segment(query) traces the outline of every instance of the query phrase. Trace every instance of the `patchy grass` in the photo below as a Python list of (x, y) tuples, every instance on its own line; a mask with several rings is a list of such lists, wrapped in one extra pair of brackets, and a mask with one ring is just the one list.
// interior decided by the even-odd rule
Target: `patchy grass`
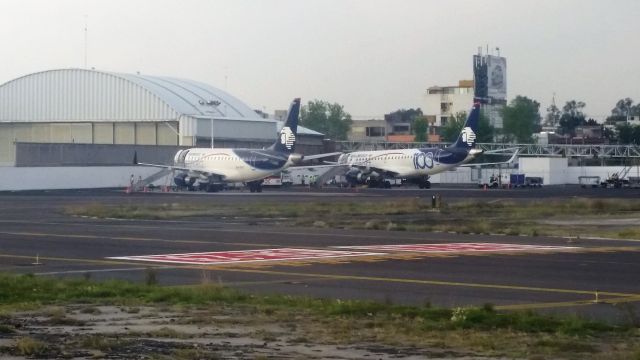
[[(163, 219), (189, 217), (235, 217), (251, 219), (252, 223), (262, 222), (286, 225), (328, 228), (365, 229), (391, 231), (444, 231), (481, 234), (498, 233), (513, 235), (598, 236), (620, 238), (640, 238), (640, 228), (636, 226), (601, 226), (580, 223), (587, 217), (595, 219), (609, 219), (619, 217), (640, 219), (640, 200), (629, 200), (575, 199), (559, 201), (536, 201), (527, 203), (508, 201), (493, 202), (479, 201), (461, 202), (452, 204), (442, 203), (438, 209), (432, 209), (430, 199), (404, 198), (399, 200), (377, 201), (346, 201), (334, 203), (319, 201), (296, 203), (262, 203), (247, 205), (206, 205), (178, 204), (109, 206), (94, 204), (66, 208), (66, 214), (107, 218), (140, 219)], [(563, 220), (561, 224), (547, 224), (548, 219)]]
[[(93, 282), (86, 280), (61, 280), (27, 275), (15, 276), (5, 274), (0, 276), (0, 287), (4, 290), (0, 296), (0, 305), (32, 303), (57, 305), (72, 302), (111, 304), (162, 304), (192, 306), (214, 304), (237, 305), (249, 305), (253, 307), (253, 311), (267, 316), (275, 316), (292, 308), (320, 316), (343, 317), (357, 319), (420, 319), (420, 328), (432, 330), (443, 330), (466, 329), (487, 330), (503, 328), (530, 333), (542, 332), (581, 335), (627, 330), (629, 326), (616, 326), (574, 318), (568, 318), (538, 315), (532, 312), (517, 312), (501, 313), (496, 311), (489, 305), (479, 308), (461, 308), (451, 309), (435, 308), (430, 306), (416, 307), (366, 301), (348, 301), (277, 295), (262, 296), (245, 294), (236, 290), (210, 284), (184, 287), (167, 287), (140, 285), (122, 281)], [(62, 307), (56, 306), (46, 311), (56, 324), (65, 324), (67, 317)], [(169, 328), (162, 328), (154, 336), (176, 337)]]
[[(257, 326), (253, 336), (266, 342), (278, 341), (281, 335), (265, 329), (262, 325), (271, 323), (280, 324), (288, 334), (296, 334), (285, 341), (294, 344), (338, 344), (371, 343), (392, 346), (464, 350), (476, 354), (501, 357), (582, 358), (600, 354), (621, 354), (619, 358), (627, 358), (639, 350), (640, 342), (640, 330), (633, 322), (617, 325), (591, 321), (575, 317), (544, 315), (529, 311), (507, 312), (496, 311), (492, 305), (451, 309), (432, 307), (428, 302), (423, 306), (394, 305), (390, 302), (350, 301), (279, 295), (248, 295), (235, 290), (210, 284), (184, 287), (163, 287), (155, 285), (139, 285), (118, 281), (95, 282), (88, 280), (65, 280), (25, 275), (19, 276), (0, 274), (0, 307), (8, 308), (17, 305), (24, 307), (28, 305), (46, 306), (41, 312), (51, 318), (65, 319), (70, 316), (64, 306), (82, 303), (85, 310), (91, 308), (94, 304), (119, 305), (121, 309), (137, 309), (150, 307), (160, 313), (173, 312), (177, 320), (152, 331), (126, 333), (116, 336), (84, 335), (77, 338), (74, 343), (81, 348), (108, 351), (122, 348), (136, 337), (144, 337), (183, 340), (193, 336), (179, 328), (181, 324), (246, 326)], [(46, 351), (46, 344), (31, 338), (18, 338), (14, 350), (23, 356), (37, 356)], [(175, 358), (204, 357), (203, 351), (177, 350), (173, 354)], [(5, 330), (11, 336), (18, 330), (11, 328)], [(9, 322), (10, 316), (5, 314), (3, 318)], [(94, 313), (89, 309), (79, 313)], [(611, 351), (617, 345), (620, 349)]]
[(47, 348), (46, 343), (30, 337), (21, 337), (16, 340), (15, 348), (16, 348), (17, 355), (26, 356), (34, 356), (36, 357), (42, 355), (46, 352)]

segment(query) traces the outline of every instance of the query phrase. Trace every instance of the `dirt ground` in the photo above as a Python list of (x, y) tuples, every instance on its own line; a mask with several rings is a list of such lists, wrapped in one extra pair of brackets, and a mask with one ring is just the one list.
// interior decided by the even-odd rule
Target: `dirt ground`
[(20, 312), (0, 317), (4, 331), (0, 331), (0, 359), (42, 358), (47, 359), (337, 359), (449, 359), (453, 357), (466, 360), (486, 358), (467, 353), (448, 350), (386, 346), (374, 343), (355, 343), (341, 344), (339, 340), (318, 337), (307, 331), (308, 320), (291, 318), (276, 321), (261, 314), (240, 313), (236, 310), (223, 308), (211, 309), (176, 309), (148, 307), (74, 305), (49, 307), (34, 311)]

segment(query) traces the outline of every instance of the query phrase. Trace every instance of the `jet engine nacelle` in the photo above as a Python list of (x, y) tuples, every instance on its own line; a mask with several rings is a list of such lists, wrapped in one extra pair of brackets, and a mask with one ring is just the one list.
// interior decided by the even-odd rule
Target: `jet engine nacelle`
[(368, 168), (364, 169), (359, 169), (353, 168), (345, 174), (346, 180), (353, 184), (367, 184), (373, 179), (378, 179), (382, 176), (379, 173)]
[(289, 159), (288, 160), (291, 164), (295, 165), (299, 164), (303, 161), (304, 157), (303, 155), (295, 153), (289, 155)]
[(189, 177), (188, 174), (178, 174), (174, 179), (175, 184), (181, 187), (189, 187), (193, 186), (197, 178), (193, 177)]

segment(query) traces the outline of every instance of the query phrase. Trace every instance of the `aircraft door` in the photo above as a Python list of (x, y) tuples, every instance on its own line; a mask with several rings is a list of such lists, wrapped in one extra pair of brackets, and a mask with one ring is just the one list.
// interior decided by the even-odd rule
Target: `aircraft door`
[(184, 149), (186, 150), (181, 150), (177, 152), (174, 158), (174, 164), (177, 166), (185, 166), (185, 160), (187, 155), (189, 151), (189, 149)]

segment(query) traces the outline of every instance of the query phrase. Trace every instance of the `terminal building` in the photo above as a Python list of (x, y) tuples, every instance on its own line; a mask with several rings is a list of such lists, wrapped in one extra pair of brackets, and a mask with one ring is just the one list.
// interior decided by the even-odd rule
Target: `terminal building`
[[(55, 182), (50, 176), (60, 171), (67, 173), (67, 184), (73, 177), (84, 178), (81, 168), (98, 174), (106, 166), (105, 173), (124, 179), (135, 172), (147, 174), (151, 169), (114, 168), (114, 166), (131, 167), (134, 151), (141, 161), (170, 164), (177, 149), (189, 147), (235, 147), (260, 148), (270, 145), (276, 137), (279, 123), (272, 119), (265, 119), (240, 100), (222, 90), (198, 81), (137, 74), (126, 74), (84, 69), (58, 69), (29, 74), (0, 85), (0, 154), (1, 180), (14, 175), (28, 182), (33, 177)], [(323, 152), (323, 134), (300, 127), (296, 151), (305, 154)], [(100, 183), (98, 187), (121, 186), (120, 180)], [(0, 181), (0, 190), (13, 189), (10, 184)], [(69, 187), (91, 187), (87, 184), (68, 184)]]

